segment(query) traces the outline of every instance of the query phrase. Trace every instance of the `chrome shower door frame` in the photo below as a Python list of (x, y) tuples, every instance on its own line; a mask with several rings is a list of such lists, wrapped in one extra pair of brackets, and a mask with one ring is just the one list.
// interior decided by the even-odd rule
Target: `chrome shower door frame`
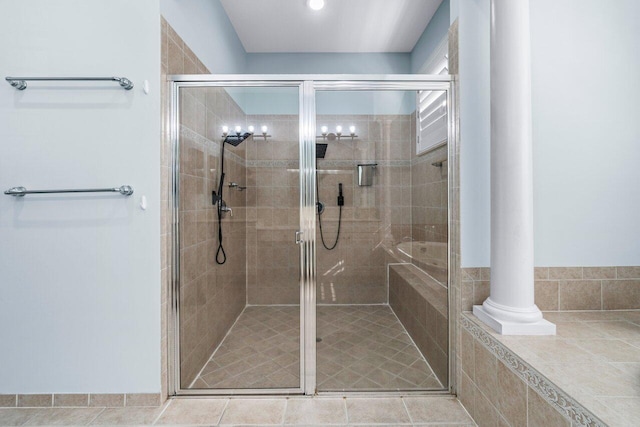
[[(458, 138), (455, 89), (453, 77), (449, 75), (324, 75), (314, 76), (312, 93), (315, 115), (315, 97), (317, 91), (409, 91), (438, 90), (446, 92), (448, 121), (447, 160), (447, 187), (448, 235), (447, 239), (448, 285), (447, 292), (449, 317), (448, 322), (449, 335), (448, 374), (449, 383), (445, 385), (446, 390), (413, 390), (362, 392), (352, 392), (357, 395), (396, 395), (419, 394), (441, 394), (446, 391), (451, 394), (456, 394), (455, 344), (456, 340), (456, 318), (458, 311), (455, 300), (453, 279), (456, 271), (459, 267), (458, 262), (459, 258), (452, 256), (452, 240), (451, 223), (456, 219), (453, 207), (454, 199), (457, 210), (457, 201), (454, 189), (456, 184), (453, 180), (457, 166), (457, 156)], [(308, 320), (309, 324), (313, 324), (313, 332), (308, 332), (314, 343), (313, 353), (314, 371), (316, 356), (315, 342), (316, 334), (316, 317)], [(313, 309), (315, 314), (316, 298), (316, 276), (313, 275)], [(343, 395), (343, 392), (319, 392), (316, 388), (315, 393), (325, 395)], [(420, 155), (439, 149), (444, 144), (439, 144)], [(416, 120), (416, 135), (419, 135), (420, 120)], [(315, 116), (313, 133), (309, 135), (315, 139)], [(315, 173), (312, 178), (315, 187)], [(315, 375), (312, 380), (315, 388)], [(419, 108), (417, 100), (415, 108)], [(316, 166), (314, 157), (314, 172)]]
[[(316, 219), (315, 211), (316, 197), (315, 191), (316, 91), (360, 91), (393, 90), (401, 91), (442, 90), (447, 92), (449, 123), (448, 171), (449, 175), (449, 225), (452, 220), (452, 182), (457, 144), (457, 121), (455, 114), (452, 78), (447, 75), (319, 75), (172, 75), (167, 77), (170, 87), (170, 136), (172, 147), (171, 196), (172, 221), (171, 258), (172, 278), (168, 296), (168, 389), (171, 396), (234, 395), (317, 395), (316, 378), (316, 241), (315, 237)], [(185, 389), (180, 387), (180, 337), (179, 333), (180, 309), (179, 192), (179, 136), (180, 122), (179, 89), (190, 87), (299, 87), (299, 133), (300, 233), (300, 388), (254, 389)], [(451, 231), (449, 231), (449, 337), (449, 392), (455, 392), (454, 346), (455, 340), (455, 308), (452, 289), (452, 268), (457, 267), (452, 264), (451, 247)], [(381, 392), (387, 396), (394, 392)], [(365, 394), (382, 394), (374, 392)]]
[[(179, 396), (223, 395), (289, 395), (303, 394), (306, 369), (304, 355), (305, 333), (304, 320), (307, 316), (304, 311), (306, 306), (303, 302), (311, 285), (311, 277), (303, 267), (308, 264), (307, 260), (312, 259), (313, 254), (307, 253), (314, 243), (304, 238), (300, 245), (300, 338), (301, 342), (300, 361), (300, 386), (296, 388), (252, 389), (190, 389), (182, 388), (180, 382), (180, 242), (179, 208), (180, 194), (179, 181), (180, 175), (180, 105), (179, 98), (181, 88), (233, 87), (298, 88), (299, 126), (302, 130), (306, 125), (303, 121), (303, 80), (240, 79), (242, 78), (222, 79), (218, 76), (204, 75), (189, 75), (187, 76), (167, 76), (171, 87), (170, 132), (172, 159), (171, 184), (172, 233), (172, 279), (169, 293), (168, 350), (168, 389), (170, 395)], [(305, 189), (309, 185), (305, 181), (305, 172), (312, 168), (304, 163), (312, 154), (305, 150), (302, 133), (300, 133), (299, 149), (300, 189), (300, 229), (305, 237), (310, 234), (303, 226), (303, 207), (310, 202), (305, 199)], [(293, 245), (295, 240), (291, 235)]]

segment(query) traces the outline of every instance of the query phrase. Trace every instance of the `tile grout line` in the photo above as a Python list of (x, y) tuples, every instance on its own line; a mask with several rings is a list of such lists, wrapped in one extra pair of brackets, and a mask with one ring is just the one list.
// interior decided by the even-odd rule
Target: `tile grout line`
[(280, 425), (284, 425), (285, 424), (286, 414), (288, 409), (289, 399), (288, 397), (285, 398), (285, 402), (284, 409), (282, 415), (282, 421)]
[(405, 401), (404, 397), (401, 396), (400, 399), (407, 414), (411, 425), (414, 425), (413, 419), (410, 412), (409, 411)]
[(347, 397), (344, 397), (343, 400), (344, 404), (344, 408), (346, 419), (346, 424), (348, 425), (350, 424), (348, 408), (347, 401)]
[(227, 332), (218, 345), (214, 350), (209, 358), (207, 359), (197, 375), (196, 375), (188, 388), (192, 388), (197, 380), (200, 379), (204, 382), (209, 386), (209, 385), (205, 380), (200, 377), (202, 373), (207, 366), (209, 362), (211, 362), (216, 353), (220, 348), (226, 339), (231, 333), (231, 332), (238, 322), (240, 318), (245, 311), (248, 306), (245, 306)]
[(220, 425), (221, 419), (222, 421), (223, 416), (226, 411), (231, 399), (227, 398), (224, 406), (217, 421), (214, 425), (216, 426)]
[[(22, 423), (22, 425), (28, 425), (29, 421), (31, 421), (34, 417), (38, 415), (39, 411), (40, 411), (45, 408), (24, 408), (27, 409), (36, 409), (33, 414)], [(17, 400), (17, 396), (16, 394), (16, 398)]]
[(107, 408), (105, 407), (103, 407), (101, 411), (97, 413), (95, 417), (90, 420), (87, 424), (88, 425), (92, 425), (93, 422), (97, 419), (104, 413)]
[(152, 421), (152, 425), (156, 425), (156, 424), (168, 408), (168, 407), (174, 403), (174, 401), (173, 399), (169, 399), (167, 403), (163, 405), (164, 407), (156, 417), (155, 417), (153, 423)]

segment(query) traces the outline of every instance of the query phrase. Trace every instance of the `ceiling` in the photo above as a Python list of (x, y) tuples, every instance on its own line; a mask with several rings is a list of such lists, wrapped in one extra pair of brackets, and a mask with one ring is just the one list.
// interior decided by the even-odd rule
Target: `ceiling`
[(220, 0), (247, 53), (303, 52), (410, 52), (413, 48), (440, 4), (443, 0), (326, 0), (325, 8), (316, 12), (307, 7), (306, 0)]

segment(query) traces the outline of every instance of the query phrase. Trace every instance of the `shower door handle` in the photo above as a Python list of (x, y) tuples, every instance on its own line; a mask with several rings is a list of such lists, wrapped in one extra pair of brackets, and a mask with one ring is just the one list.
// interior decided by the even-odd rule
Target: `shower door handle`
[(299, 244), (303, 243), (304, 240), (302, 239), (303, 231), (296, 231), (295, 234), (295, 243), (299, 245)]

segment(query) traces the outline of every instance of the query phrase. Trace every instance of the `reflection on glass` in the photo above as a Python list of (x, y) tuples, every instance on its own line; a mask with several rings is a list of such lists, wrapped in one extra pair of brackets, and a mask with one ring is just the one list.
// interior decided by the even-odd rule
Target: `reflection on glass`
[(298, 88), (236, 88), (197, 87), (180, 90), (179, 181), (180, 283), (180, 367), (182, 388), (207, 389), (271, 389), (300, 387), (300, 307), (298, 247), (290, 239), (299, 224)]
[[(317, 166), (318, 188), (317, 241), (329, 244), (317, 244), (317, 384), (320, 391), (357, 390), (407, 390), (444, 389), (448, 384), (448, 322), (447, 269), (448, 252), (447, 169), (431, 165), (447, 158), (447, 145), (418, 155), (417, 93), (413, 91), (321, 91), (316, 93), (317, 127), (321, 132), (317, 139), (318, 153)], [(433, 93), (439, 100), (446, 92)]]

